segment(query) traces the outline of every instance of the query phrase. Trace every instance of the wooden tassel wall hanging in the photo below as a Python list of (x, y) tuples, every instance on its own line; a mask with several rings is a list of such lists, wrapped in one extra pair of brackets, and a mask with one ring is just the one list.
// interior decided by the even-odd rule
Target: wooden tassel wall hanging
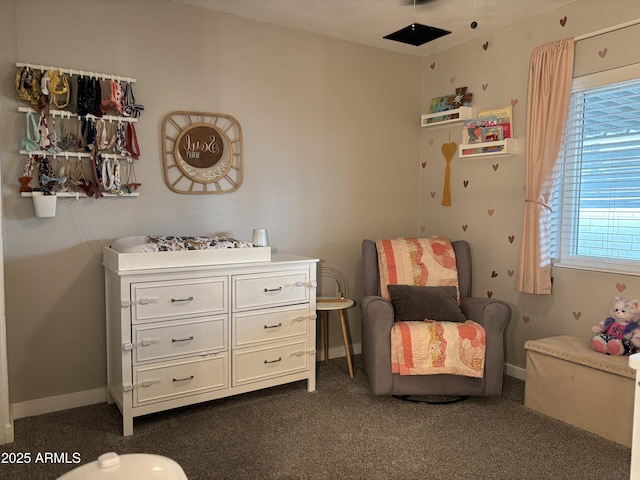
[[(446, 162), (442, 202), (441, 205), (444, 206), (452, 206), (451, 200), (450, 177), (450, 164), (453, 157), (457, 149), (457, 144), (454, 142), (450, 142), (448, 143), (444, 143), (441, 148), (441, 151)], [(450, 134), (449, 139), (450, 141)]]

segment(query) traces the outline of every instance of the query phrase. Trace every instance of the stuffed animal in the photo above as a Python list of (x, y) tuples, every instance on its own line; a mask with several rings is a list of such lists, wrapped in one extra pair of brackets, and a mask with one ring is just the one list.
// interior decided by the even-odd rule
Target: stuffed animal
[(615, 296), (610, 311), (611, 316), (592, 327), (592, 332), (599, 334), (592, 338), (592, 346), (596, 352), (612, 355), (631, 355), (640, 349), (640, 300), (629, 300)]

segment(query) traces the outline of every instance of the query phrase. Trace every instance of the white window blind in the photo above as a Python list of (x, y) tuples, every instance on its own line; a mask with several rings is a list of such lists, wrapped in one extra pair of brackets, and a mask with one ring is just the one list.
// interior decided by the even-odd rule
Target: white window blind
[(552, 256), (556, 265), (599, 270), (634, 273), (640, 274), (640, 79), (617, 81), (628, 76), (617, 73), (582, 77), (574, 80), (574, 90), (572, 94), (565, 141), (558, 163), (558, 180), (552, 205)]

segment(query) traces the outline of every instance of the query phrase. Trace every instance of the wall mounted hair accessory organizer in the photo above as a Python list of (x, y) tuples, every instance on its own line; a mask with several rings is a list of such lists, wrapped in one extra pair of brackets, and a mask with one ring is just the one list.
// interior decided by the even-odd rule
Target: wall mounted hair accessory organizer
[(16, 98), (28, 104), (19, 107), (18, 111), (25, 114), (25, 136), (20, 139), (19, 152), (27, 157), (19, 182), (21, 195), (25, 197), (70, 197), (91, 196), (97, 198), (104, 196), (139, 197), (137, 190), (141, 185), (135, 176), (135, 161), (139, 159), (140, 153), (135, 126), (145, 107), (136, 102), (133, 88), (136, 78), (111, 74), (18, 62), (15, 80)]

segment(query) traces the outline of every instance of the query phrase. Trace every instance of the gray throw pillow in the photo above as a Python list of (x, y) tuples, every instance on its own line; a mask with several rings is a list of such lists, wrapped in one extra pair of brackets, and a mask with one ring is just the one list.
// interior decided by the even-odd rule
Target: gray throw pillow
[(426, 319), (441, 321), (463, 322), (467, 320), (457, 302), (457, 290), (455, 286), (432, 286), (388, 285), (388, 289), (395, 311), (395, 321), (422, 321)]

